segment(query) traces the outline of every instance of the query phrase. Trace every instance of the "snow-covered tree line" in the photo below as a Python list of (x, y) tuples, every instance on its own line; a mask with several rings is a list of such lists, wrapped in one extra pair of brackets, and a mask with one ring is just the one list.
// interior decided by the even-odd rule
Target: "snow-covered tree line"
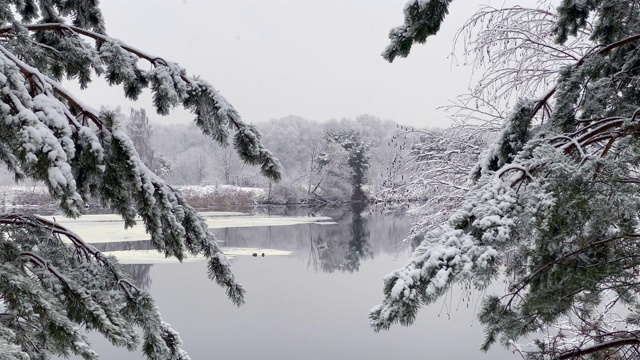
[[(368, 193), (376, 193), (381, 187), (386, 169), (391, 161), (396, 143), (390, 140), (400, 125), (390, 120), (385, 121), (370, 115), (361, 115), (354, 119), (312, 121), (293, 116), (259, 123), (263, 143), (281, 160), (283, 171), (281, 183), (273, 184), (259, 174), (259, 169), (244, 164), (235, 152), (212, 142), (193, 125), (166, 125), (154, 120), (154, 115), (141, 116), (142, 108), (129, 111), (121, 111), (125, 128), (145, 162), (162, 175), (169, 183), (177, 185), (230, 185), (244, 187), (258, 187), (267, 189), (271, 186), (271, 202), (296, 202), (329, 199), (349, 200), (354, 192), (349, 178), (341, 175), (349, 175), (350, 168), (348, 152), (334, 141), (328, 141), (327, 133), (344, 134), (351, 133), (360, 138), (363, 144), (371, 144), (365, 153), (370, 155), (368, 171), (362, 183)], [(321, 166), (322, 158), (331, 159), (331, 165)], [(331, 172), (337, 176), (326, 176)]]
[(283, 200), (291, 199), (295, 202), (301, 200), (322, 201), (336, 199), (343, 201), (352, 199), (353, 191), (351, 172), (354, 167), (349, 164), (350, 154), (356, 154), (345, 148), (346, 143), (333, 141), (336, 134), (351, 134), (363, 145), (369, 145), (363, 155), (369, 156), (367, 172), (363, 183), (368, 193), (376, 193), (381, 187), (383, 178), (381, 177), (393, 156), (389, 149), (390, 140), (399, 125), (391, 120), (383, 120), (370, 115), (361, 115), (353, 119), (332, 120), (320, 122), (308, 120), (293, 116), (273, 120), (260, 124), (264, 134), (264, 141), (276, 155), (282, 154), (284, 174), (284, 180), (274, 189), (276, 198)]
[[(0, 161), (19, 179), (28, 178), (45, 183), (66, 216), (80, 217), (88, 200), (98, 201), (122, 216), (127, 227), (135, 225), (139, 216), (158, 252), (181, 259), (191, 254), (202, 254), (208, 259), (208, 276), (225, 288), (230, 299), (238, 305), (243, 303), (245, 290), (234, 276), (227, 261), (202, 217), (187, 204), (183, 196), (150, 170), (136, 151), (119, 118), (113, 111), (97, 111), (61, 85), (60, 80), (77, 80), (85, 89), (95, 75), (104, 77), (110, 85), (122, 85), (126, 97), (136, 100), (144, 88), (151, 91), (156, 112), (166, 114), (175, 106), (182, 105), (194, 114), (194, 122), (210, 139), (221, 144), (230, 143), (243, 161), (259, 166), (262, 174), (274, 180), (280, 179), (280, 163), (262, 144), (259, 134), (252, 125), (246, 124), (221, 94), (206, 81), (190, 75), (177, 64), (138, 49), (107, 35), (97, 0), (17, 0), (0, 3)], [(68, 229), (43, 218), (12, 213), (0, 215), (0, 353), (3, 359), (45, 359), (57, 356), (78, 355), (86, 359), (98, 358), (86, 339), (85, 330), (100, 332), (113, 344), (132, 350), (140, 348), (148, 359), (186, 359), (179, 336), (161, 317), (149, 294), (132, 283), (115, 260), (104, 256)]]
[[(393, 323), (412, 324), (420, 306), (435, 302), (455, 284), (490, 292), (483, 299), (478, 315), (487, 332), (483, 350), (498, 341), (523, 357), (532, 359), (609, 358), (637, 358), (640, 354), (639, 326), (640, 288), (636, 278), (640, 268), (637, 256), (639, 243), (638, 152), (638, 93), (640, 42), (640, 5), (639, 1), (607, 0), (582, 1), (565, 0), (501, 8), (484, 7), (464, 25), (458, 36), (465, 54), (477, 67), (477, 85), (450, 106), (458, 125), (452, 130), (427, 132), (398, 162), (413, 165), (412, 178), (394, 185), (390, 193), (426, 196), (437, 207), (423, 210), (412, 233), (424, 239), (404, 266), (384, 278), (384, 300), (370, 311), (371, 323), (375, 330), (388, 329)], [(414, 42), (422, 43), (438, 31), (452, 1), (409, 1), (405, 7), (405, 24), (390, 31), (390, 44), (382, 55), (389, 61), (408, 55)], [(464, 141), (471, 134), (483, 134), (470, 146), (438, 146), (444, 138)], [(491, 284), (506, 282), (505, 293), (495, 294)], [(532, 343), (519, 345), (519, 341), (534, 338)]]

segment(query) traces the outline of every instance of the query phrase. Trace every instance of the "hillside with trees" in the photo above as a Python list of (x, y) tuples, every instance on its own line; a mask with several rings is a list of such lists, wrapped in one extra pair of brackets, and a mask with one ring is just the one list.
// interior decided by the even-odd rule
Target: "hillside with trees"
[[(186, 196), (198, 206), (211, 207), (222, 196), (231, 197), (223, 202), (228, 205), (251, 204), (258, 202), (283, 204), (348, 202), (357, 199), (363, 200), (382, 199), (379, 194), (387, 188), (388, 177), (393, 167), (393, 159), (419, 134), (390, 120), (382, 120), (371, 115), (362, 115), (354, 119), (331, 120), (321, 122), (308, 120), (294, 116), (257, 123), (263, 143), (281, 160), (282, 178), (279, 182), (269, 181), (260, 174), (260, 170), (245, 163), (233, 149), (214, 143), (194, 125), (162, 124), (155, 114), (148, 114), (143, 108), (124, 110), (119, 108), (110, 110), (122, 125), (125, 132), (131, 139), (134, 147), (145, 165), (168, 182), (182, 189)], [(29, 181), (17, 183), (23, 190), (15, 190), (15, 180), (11, 172), (4, 170), (0, 172), (0, 184), (10, 191), (16, 192), (25, 196), (14, 196), (13, 204), (19, 205), (20, 199), (31, 198), (33, 204), (47, 204), (52, 202), (51, 198), (36, 188), (45, 186), (40, 182)], [(357, 149), (350, 149), (345, 141), (349, 138), (360, 144), (361, 156), (349, 160), (351, 155), (358, 155)], [(262, 189), (265, 195), (257, 196), (249, 195), (241, 189)], [(358, 169), (358, 185), (354, 187), (352, 169)], [(404, 173), (405, 169), (394, 169), (395, 174)], [(218, 191), (217, 195), (207, 195), (206, 191)], [(204, 196), (198, 199), (191, 199), (195, 194)]]

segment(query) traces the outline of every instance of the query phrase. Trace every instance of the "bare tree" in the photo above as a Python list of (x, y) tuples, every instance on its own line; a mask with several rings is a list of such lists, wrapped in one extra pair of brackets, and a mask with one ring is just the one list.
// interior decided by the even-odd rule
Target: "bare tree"
[[(388, 169), (383, 188), (377, 199), (389, 205), (397, 204), (411, 206), (409, 212), (416, 221), (410, 232), (400, 245), (423, 235), (449, 218), (463, 202), (469, 189), (469, 175), (483, 149), (487, 146), (488, 141), (495, 136), (495, 132), (488, 131), (481, 127), (465, 126), (457, 126), (447, 129), (420, 130), (406, 127), (394, 137), (392, 148), (398, 149), (396, 155)], [(410, 145), (402, 143), (398, 146), (394, 146), (396, 141), (402, 141), (406, 134), (415, 139)]]

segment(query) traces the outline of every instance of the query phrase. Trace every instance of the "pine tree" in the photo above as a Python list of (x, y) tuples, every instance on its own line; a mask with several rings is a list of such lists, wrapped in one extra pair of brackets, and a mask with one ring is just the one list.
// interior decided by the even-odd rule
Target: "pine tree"
[[(62, 79), (76, 80), (84, 90), (95, 76), (103, 76), (110, 85), (122, 85), (126, 97), (135, 101), (143, 89), (151, 89), (155, 111), (164, 116), (175, 106), (182, 105), (195, 115), (195, 122), (205, 134), (222, 145), (232, 142), (243, 161), (260, 166), (262, 174), (277, 181), (280, 177), (280, 164), (261, 143), (259, 134), (252, 125), (245, 124), (236, 111), (216, 89), (200, 78), (191, 76), (177, 64), (144, 52), (106, 35), (103, 18), (96, 0), (18, 0), (3, 2), (0, 6), (0, 158), (17, 179), (28, 178), (44, 182), (66, 216), (82, 216), (85, 202), (93, 198), (122, 216), (126, 227), (134, 226), (140, 216), (155, 248), (166, 255), (182, 260), (189, 254), (202, 254), (208, 259), (209, 277), (225, 288), (230, 299), (238, 305), (243, 303), (245, 290), (232, 273), (229, 265), (202, 217), (186, 203), (185, 198), (147, 168), (114, 112), (93, 110), (59, 84)], [(97, 359), (84, 334), (86, 329), (100, 332), (116, 346), (136, 349), (140, 341), (136, 328), (142, 330), (142, 350), (148, 359), (186, 359), (179, 336), (162, 319), (149, 294), (136, 287), (113, 258), (106, 257), (66, 228), (36, 216), (5, 214), (0, 217), (0, 353), (3, 359), (46, 359), (56, 356), (79, 355), (86, 359)], [(152, 66), (138, 66), (139, 61), (147, 61)]]
[(141, 159), (147, 167), (153, 170), (153, 164), (155, 156), (155, 151), (151, 148), (150, 139), (152, 135), (152, 129), (149, 123), (149, 119), (144, 108), (138, 109), (131, 109), (125, 128), (128, 135)]
[[(555, 11), (539, 11), (547, 19), (553, 19), (550, 26), (536, 27), (547, 23), (534, 16), (521, 16), (519, 25), (508, 15), (494, 26), (504, 37), (492, 38), (497, 48), (509, 49), (500, 54), (505, 70), (520, 66), (518, 55), (532, 49), (563, 53), (563, 60), (529, 63), (514, 74), (515, 87), (495, 80), (493, 88), (525, 97), (514, 100), (504, 118), (501, 132), (480, 158), (470, 175), (470, 187), (457, 211), (439, 226), (429, 230), (404, 267), (384, 277), (384, 301), (372, 309), (370, 317), (374, 330), (387, 329), (394, 323), (412, 324), (420, 306), (434, 302), (458, 282), (469, 288), (485, 289), (497, 280), (507, 282), (506, 294), (485, 296), (478, 316), (486, 331), (484, 351), (497, 341), (529, 358), (637, 358), (640, 346), (640, 286), (637, 280), (640, 264), (638, 257), (640, 233), (638, 214), (640, 207), (638, 168), (640, 149), (638, 84), (640, 80), (640, 5), (638, 1), (618, 0), (563, 0)], [(427, 37), (436, 33), (447, 12), (450, 1), (427, 1), (411, 0), (405, 8), (405, 25), (390, 31), (391, 43), (382, 55), (391, 62), (398, 56), (407, 56), (414, 42), (425, 42)], [(541, 70), (535, 66), (546, 67), (541, 75), (555, 82), (543, 92), (531, 84), (545, 84), (539, 78), (521, 83), (527, 90), (518, 89), (518, 75)], [(533, 347), (516, 346), (517, 340), (536, 334), (551, 334), (536, 340)], [(491, 62), (493, 45), (486, 41), (482, 46)], [(512, 15), (522, 8), (504, 9)], [(616, 313), (616, 305), (626, 310)]]
[[(365, 201), (367, 197), (362, 186), (366, 185), (370, 157), (369, 152), (370, 144), (363, 142), (360, 135), (354, 131), (335, 131), (329, 130), (324, 133), (323, 137), (324, 149), (318, 154), (318, 158), (315, 160), (317, 171), (326, 173), (320, 179), (317, 189), (325, 175), (336, 179), (340, 182), (347, 182), (352, 186), (351, 201)], [(334, 151), (330, 151), (333, 146)]]
[(149, 123), (149, 119), (144, 108), (136, 109), (132, 108), (125, 127), (126, 133), (132, 141), (136, 151), (145, 165), (156, 174), (162, 177), (171, 172), (171, 163), (166, 157), (158, 153), (152, 148), (150, 140), (153, 134), (153, 129)]

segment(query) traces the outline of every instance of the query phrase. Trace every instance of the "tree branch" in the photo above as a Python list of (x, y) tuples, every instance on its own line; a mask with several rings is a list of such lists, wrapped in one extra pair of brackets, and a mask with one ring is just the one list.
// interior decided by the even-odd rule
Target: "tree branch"
[(581, 357), (608, 349), (613, 348), (618, 348), (627, 345), (640, 345), (640, 338), (637, 336), (640, 335), (640, 331), (635, 331), (633, 332), (629, 332), (627, 336), (621, 338), (608, 341), (600, 343), (590, 346), (582, 348), (576, 348), (562, 353), (555, 358), (558, 360), (563, 360)]
[[(608, 45), (602, 48), (596, 52), (591, 52), (586, 55), (580, 59), (577, 63), (573, 65), (573, 68), (576, 69), (583, 65), (591, 56), (600, 55), (606, 54), (615, 49), (623, 46), (632, 42), (640, 40), (640, 34), (632, 36), (614, 43)], [(533, 118), (541, 108), (548, 103), (549, 99), (554, 95), (557, 90), (557, 86), (553, 86), (540, 100), (539, 99), (533, 109), (532, 114)]]
[[(120, 276), (116, 270), (113, 263), (109, 260), (98, 250), (93, 246), (87, 243), (69, 229), (59, 224), (36, 215), (28, 216), (13, 213), (9, 214), (0, 214), (0, 226), (5, 225), (10, 225), (36, 227), (40, 227), (45, 228), (51, 231), (53, 235), (63, 235), (69, 239), (75, 247), (84, 253), (89, 254), (102, 266), (109, 270), (116, 280), (121, 288), (131, 300), (135, 298), (131, 292), (131, 289), (138, 293), (142, 291), (128, 280)], [(62, 281), (64, 280), (62, 276), (43, 259), (36, 254), (29, 252), (23, 252), (23, 255), (27, 257), (33, 262), (51, 272)]]

